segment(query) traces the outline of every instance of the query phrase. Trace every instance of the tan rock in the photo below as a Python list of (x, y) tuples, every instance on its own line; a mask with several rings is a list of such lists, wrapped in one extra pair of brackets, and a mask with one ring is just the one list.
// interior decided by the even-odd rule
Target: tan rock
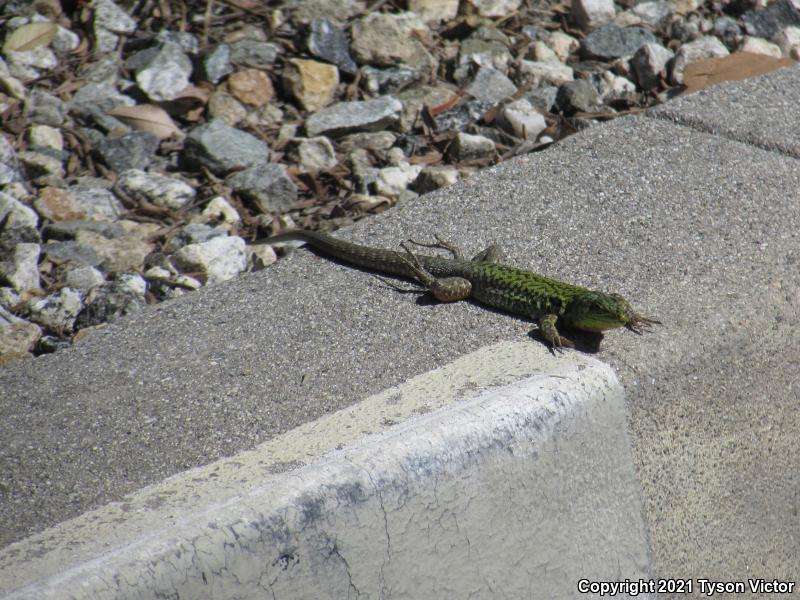
[(233, 96), (241, 102), (248, 105), (260, 107), (270, 102), (274, 97), (275, 93), (273, 85), (268, 75), (262, 71), (257, 69), (245, 69), (232, 74), (228, 79), (228, 88)]
[(54, 221), (75, 220), (85, 218), (85, 213), (68, 192), (62, 189), (54, 187), (46, 187), (41, 190), (38, 197), (33, 203), (36, 210), (40, 216), (49, 220)]
[(290, 59), (285, 66), (283, 74), (283, 81), (286, 88), (305, 110), (315, 112), (330, 104), (334, 97), (339, 81), (339, 75), (336, 66), (311, 60), (299, 59)]

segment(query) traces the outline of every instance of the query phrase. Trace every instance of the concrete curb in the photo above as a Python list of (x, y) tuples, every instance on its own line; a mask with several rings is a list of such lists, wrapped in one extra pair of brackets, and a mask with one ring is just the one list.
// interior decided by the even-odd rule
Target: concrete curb
[[(609, 366), (578, 354), (551, 357), (539, 345), (514, 343), (490, 347), (288, 433), (253, 450), (180, 475), (141, 491), (129, 500), (84, 515), (7, 548), (0, 556), (0, 589), (12, 598), (151, 598), (155, 597), (274, 598), (349, 598), (588, 597), (578, 591), (578, 582), (649, 578), (652, 571), (638, 485), (627, 432), (623, 390)], [(324, 440), (319, 447), (304, 445), (311, 440)]]

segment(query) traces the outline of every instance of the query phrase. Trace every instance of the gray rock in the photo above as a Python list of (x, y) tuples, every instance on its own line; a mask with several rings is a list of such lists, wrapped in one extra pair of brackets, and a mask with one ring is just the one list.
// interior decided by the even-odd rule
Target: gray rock
[(89, 246), (73, 240), (50, 242), (43, 247), (44, 254), (47, 259), (57, 264), (68, 263), (83, 266), (98, 266), (102, 261), (94, 249)]
[(44, 227), (43, 232), (45, 239), (50, 239), (62, 241), (74, 239), (79, 231), (91, 231), (99, 234), (109, 239), (113, 239), (123, 235), (123, 230), (120, 224), (100, 221), (78, 220), (67, 220), (49, 223)]
[(162, 43), (166, 42), (176, 44), (185, 52), (189, 54), (196, 54), (199, 50), (199, 42), (196, 36), (189, 32), (162, 30), (156, 34), (155, 38), (156, 42)]
[(357, 72), (358, 68), (350, 53), (349, 43), (344, 32), (334, 24), (331, 20), (323, 18), (316, 18), (311, 21), (307, 44), (309, 52), (314, 56), (337, 66), (340, 71), (353, 75)]
[(112, 321), (120, 316), (132, 314), (142, 309), (146, 304), (145, 296), (147, 288), (147, 282), (139, 275), (135, 273), (126, 273), (117, 276), (115, 280), (93, 288), (87, 294), (84, 301), (84, 308), (77, 317), (75, 324), (78, 329)]
[(18, 154), (18, 158), (23, 167), (26, 174), (27, 178), (37, 185), (41, 186), (48, 185), (57, 185), (61, 183), (64, 176), (64, 172), (61, 160), (40, 152), (25, 151)]
[(5, 229), (10, 229), (23, 227), (32, 229), (37, 227), (38, 223), (38, 217), (35, 211), (10, 195), (0, 191), (0, 221)]
[(469, 37), (462, 42), (459, 51), (458, 65), (453, 76), (456, 82), (461, 83), (465, 81), (474, 66), (494, 68), (504, 74), (508, 72), (508, 66), (512, 58), (511, 53), (506, 45), (500, 41), (492, 39), (488, 40), (475, 37)]
[(64, 124), (67, 118), (68, 109), (66, 104), (59, 98), (40, 89), (31, 89), (24, 101), (23, 111), (23, 115), (28, 122), (48, 125), (54, 127), (59, 127)]
[(264, 69), (273, 65), (279, 54), (280, 47), (277, 44), (255, 40), (245, 39), (236, 42), (231, 45), (232, 52), (231, 59), (233, 63), (241, 66), (259, 69)]
[(359, 131), (373, 131), (390, 128), (398, 122), (402, 106), (401, 102), (392, 96), (384, 96), (373, 100), (345, 102), (338, 103), (312, 114), (305, 123), (307, 135), (313, 137), (320, 135), (334, 137)]
[(743, 38), (742, 31), (736, 19), (728, 16), (721, 16), (714, 21), (713, 34), (723, 42), (729, 50), (736, 48)]
[(558, 87), (554, 86), (545, 86), (532, 89), (525, 94), (523, 98), (529, 101), (534, 107), (547, 112), (552, 112), (555, 104), (558, 91)]
[(493, 103), (474, 100), (470, 100), (440, 114), (435, 117), (436, 126), (439, 131), (459, 131), (465, 128), (469, 124), (481, 119), (485, 113), (493, 107)]
[(231, 63), (232, 55), (232, 49), (229, 44), (221, 43), (214, 46), (202, 59), (203, 74), (206, 80), (214, 84), (218, 83), (226, 76), (233, 72), (233, 67)]
[(148, 173), (139, 169), (130, 169), (120, 173), (116, 184), (122, 192), (137, 200), (145, 200), (153, 204), (173, 210), (180, 209), (195, 199), (196, 191), (190, 185), (179, 179), (154, 173)]
[(28, 313), (31, 320), (57, 332), (72, 330), (76, 319), (83, 307), (83, 295), (81, 291), (66, 287), (56, 293), (49, 295), (44, 298), (31, 300), (28, 304)]
[(184, 272), (202, 272), (206, 274), (208, 284), (230, 280), (247, 268), (246, 245), (243, 239), (237, 236), (218, 237), (202, 243), (186, 245), (173, 255), (173, 263)]
[(391, 67), (400, 64), (406, 64), (427, 72), (433, 70), (438, 64), (436, 60), (427, 50), (417, 37), (413, 36), (413, 31), (429, 31), (428, 27), (418, 16), (408, 12), (397, 14), (370, 12), (364, 16), (354, 20), (351, 26), (351, 49), (356, 60), (363, 64), (368, 64), (379, 67)]
[(260, 165), (237, 172), (226, 179), (226, 184), (240, 194), (254, 203), (260, 212), (265, 214), (284, 212), (293, 206), (297, 199), (297, 187), (288, 174), (284, 165), (273, 163)]
[(139, 88), (152, 100), (158, 102), (172, 100), (189, 85), (189, 81), (192, 71), (192, 62), (179, 45), (170, 42), (166, 42), (159, 45), (154, 53), (149, 53), (149, 49), (141, 52), (147, 54), (144, 60), (140, 61), (141, 67), (137, 62), (136, 75), (136, 81)]
[(124, 208), (119, 199), (109, 190), (92, 183), (81, 183), (67, 188), (74, 201), (80, 208), (88, 219), (99, 221), (115, 221), (122, 215)]
[(658, 44), (648, 43), (640, 47), (633, 56), (630, 62), (631, 68), (636, 77), (640, 87), (644, 90), (650, 90), (658, 86), (659, 82), (662, 77), (666, 77), (666, 67), (668, 62), (673, 58), (674, 54), (672, 51)]
[(480, 135), (467, 134), (463, 132), (459, 132), (453, 142), (448, 149), (448, 153), (455, 161), (462, 161), (478, 159), (493, 156), (495, 152), (495, 145), (492, 140)]
[(105, 283), (105, 278), (102, 272), (91, 266), (86, 265), (70, 268), (65, 272), (63, 280), (66, 286), (75, 289), (83, 291), (88, 291), (95, 287)]
[(291, 16), (291, 21), (296, 24), (306, 24), (316, 18), (325, 18), (335, 21), (343, 22), (358, 14), (362, 14), (367, 11), (366, 3), (362, 0), (288, 0), (282, 4), (282, 8)]
[(592, 112), (598, 110), (599, 100), (597, 91), (590, 81), (584, 79), (580, 79), (575, 81), (564, 84), (559, 89), (556, 101), (560, 109), (564, 114), (569, 116), (577, 112)]
[(762, 10), (751, 10), (745, 13), (742, 18), (746, 32), (752, 36), (770, 39), (786, 27), (800, 25), (800, 8), (790, 0), (777, 0)]
[(675, 5), (672, 1), (658, 0), (641, 2), (632, 8), (632, 13), (644, 23), (653, 27), (657, 27), (671, 17), (675, 12)]
[(674, 20), (669, 29), (669, 37), (679, 42), (684, 43), (694, 40), (702, 36), (701, 27), (701, 21), (697, 18), (693, 18), (691, 15), (688, 19)]
[(466, 87), (465, 91), (478, 101), (495, 104), (507, 98), (516, 93), (517, 88), (511, 80), (499, 71), (491, 67), (481, 67), (470, 84)]
[(137, 22), (111, 0), (94, 0), (92, 6), (94, 13), (93, 23), (95, 35), (96, 50), (100, 53), (106, 53), (114, 51), (119, 39), (117, 34), (130, 33), (136, 32)]
[(18, 160), (13, 146), (5, 136), (0, 135), (0, 185), (3, 185), (22, 180)]
[(382, 151), (386, 151), (394, 145), (397, 137), (394, 133), (387, 131), (380, 131), (378, 132), (371, 132), (357, 133), (345, 136), (338, 141), (338, 145), (343, 151), (348, 152), (358, 148), (366, 149), (377, 152)]
[(95, 148), (96, 151), (107, 165), (117, 173), (132, 169), (144, 169), (151, 163), (159, 146), (159, 139), (152, 134), (144, 131), (133, 131), (122, 135), (105, 137)]
[(631, 27), (623, 28), (613, 24), (608, 24), (588, 34), (584, 40), (582, 50), (585, 56), (589, 58), (595, 58), (607, 61), (622, 57), (633, 55), (644, 43), (658, 43), (657, 38), (648, 30), (638, 27)]
[(223, 175), (235, 168), (266, 164), (269, 160), (269, 148), (265, 142), (248, 133), (229, 126), (219, 119), (215, 119), (209, 123), (195, 128), (186, 138), (183, 154), (183, 158), (190, 167), (197, 167), (204, 166), (216, 175)]
[(217, 237), (227, 237), (228, 233), (225, 229), (204, 224), (198, 223), (192, 223), (181, 227), (175, 235), (167, 241), (164, 247), (165, 252), (172, 253), (189, 244), (194, 244), (203, 243)]
[(98, 112), (103, 113), (109, 111), (118, 106), (134, 106), (136, 103), (132, 98), (119, 92), (116, 87), (108, 83), (89, 83), (78, 89), (70, 101), (69, 106), (69, 110), (73, 113), (79, 116), (89, 116)]
[(381, 69), (369, 66), (366, 66), (361, 68), (362, 81), (366, 90), (373, 94), (389, 94), (400, 91), (412, 83), (421, 79), (422, 75), (419, 71), (410, 67), (403, 66)]

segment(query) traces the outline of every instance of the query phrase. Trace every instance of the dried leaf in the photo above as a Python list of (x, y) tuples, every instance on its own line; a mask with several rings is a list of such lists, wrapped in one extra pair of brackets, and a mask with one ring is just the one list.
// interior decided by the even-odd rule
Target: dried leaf
[(6, 41), (3, 47), (3, 52), (14, 51), (22, 52), (32, 50), (38, 47), (50, 44), (56, 36), (58, 32), (58, 27), (55, 23), (47, 22), (39, 22), (21, 26), (12, 33)]
[(146, 104), (129, 107), (118, 107), (108, 112), (108, 114), (118, 118), (136, 130), (143, 131), (153, 134), (159, 139), (165, 139), (175, 135), (182, 135), (181, 131), (175, 124), (167, 112), (163, 109), (157, 106)]
[(706, 87), (725, 81), (742, 80), (761, 75), (796, 63), (792, 60), (787, 58), (777, 58), (761, 54), (738, 52), (721, 58), (713, 58), (701, 60), (687, 65), (684, 72), (684, 84), (687, 88), (682, 94), (694, 93)]

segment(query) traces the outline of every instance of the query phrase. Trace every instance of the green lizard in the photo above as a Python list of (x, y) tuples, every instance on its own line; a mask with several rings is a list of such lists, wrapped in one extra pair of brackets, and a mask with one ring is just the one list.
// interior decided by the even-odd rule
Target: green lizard
[(491, 246), (470, 260), (463, 259), (460, 251), (452, 245), (437, 238), (437, 243), (425, 244), (408, 240), (415, 245), (448, 250), (454, 258), (419, 255), (411, 251), (405, 243), (401, 244), (405, 253), (355, 244), (318, 232), (296, 230), (280, 234), (263, 241), (270, 244), (296, 240), (302, 241), (325, 254), (350, 264), (381, 273), (415, 279), (439, 301), (450, 302), (469, 298), (488, 306), (538, 321), (541, 334), (555, 349), (574, 346), (573, 342), (561, 335), (556, 326), (557, 322), (576, 329), (592, 332), (599, 332), (624, 326), (637, 334), (660, 322), (653, 318), (637, 313), (622, 296), (592, 290), (556, 280), (539, 274), (499, 263), (501, 252), (497, 246)]

